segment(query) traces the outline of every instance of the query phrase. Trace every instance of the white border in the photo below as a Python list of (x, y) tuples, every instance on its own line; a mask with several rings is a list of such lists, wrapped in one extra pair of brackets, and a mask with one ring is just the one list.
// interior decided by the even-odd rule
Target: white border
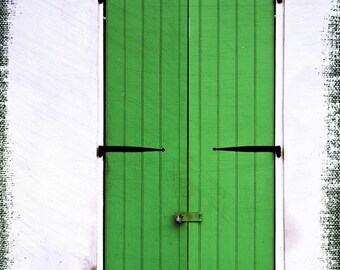
[(284, 144), (284, 117), (283, 113), (284, 103), (284, 21), (285, 17), (284, 10), (285, 6), (284, 2), (276, 5), (275, 40), (275, 119), (275, 144), (281, 146), (282, 150), (281, 158), (276, 158), (275, 167), (275, 241), (275, 270), (285, 270), (285, 240), (284, 233), (285, 229), (284, 218)]
[[(98, 144), (103, 146), (104, 128), (104, 20), (103, 22), (104, 14), (104, 3), (98, 5), (98, 26), (99, 30), (98, 51), (98, 116)], [(97, 158), (98, 166), (98, 178), (99, 182), (98, 187), (98, 234), (97, 259), (97, 270), (104, 270), (104, 229), (103, 231), (104, 225), (104, 181), (103, 158)]]

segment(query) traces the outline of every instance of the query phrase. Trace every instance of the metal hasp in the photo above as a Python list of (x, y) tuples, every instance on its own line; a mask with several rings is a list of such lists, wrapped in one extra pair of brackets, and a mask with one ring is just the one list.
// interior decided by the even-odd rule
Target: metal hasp
[(202, 214), (198, 212), (179, 212), (181, 213), (176, 213), (175, 218), (176, 223), (181, 224), (183, 224), (185, 222), (202, 222)]
[(98, 146), (97, 152), (97, 156), (100, 157), (101, 157), (107, 152), (135, 152), (133, 153), (140, 152), (163, 152), (166, 150), (163, 148), (151, 148), (145, 147), (127, 146)]
[(281, 146), (239, 146), (237, 147), (233, 147), (217, 148), (213, 148), (214, 151), (226, 151), (245, 152), (270, 152), (276, 154), (276, 155), (279, 159), (281, 156)]

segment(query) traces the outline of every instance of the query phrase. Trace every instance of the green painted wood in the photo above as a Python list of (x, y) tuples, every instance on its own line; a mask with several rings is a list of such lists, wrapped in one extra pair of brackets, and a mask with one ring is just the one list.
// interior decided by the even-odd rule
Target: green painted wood
[[(274, 145), (274, 1), (266, 0), (192, 0), (188, 1), (144, 0), (107, 0), (106, 5), (107, 10), (106, 73), (106, 145), (123, 145), (165, 148), (166, 152), (132, 153), (107, 153), (105, 160), (105, 269), (241, 269), (274, 269), (274, 155), (270, 153), (247, 153), (215, 152), (211, 148), (244, 145)], [(203, 214), (203, 222), (178, 225), (174, 223), (174, 213), (182, 211), (199, 212)]]
[(248, 153), (214, 152), (213, 147), (239, 146), (244, 145), (274, 145), (274, 1), (262, 0), (231, 1), (227, 0), (190, 0), (190, 43), (189, 102), (190, 120), (189, 171), (190, 175), (189, 192), (189, 212), (197, 211), (202, 213), (204, 221), (200, 224), (189, 224), (189, 269), (238, 269), (242, 270), (267, 269), (274, 269), (274, 155), (270, 153)]
[(105, 269), (186, 269), (187, 261), (187, 238), (186, 225), (181, 226), (180, 231), (174, 219), (174, 213), (187, 210), (187, 115), (186, 58), (187, 38), (186, 23), (187, 5), (181, 1), (121, 0), (108, 0), (106, 4), (106, 37), (106, 77), (106, 145), (124, 145), (166, 148), (166, 152), (132, 153), (106, 153), (105, 189)]

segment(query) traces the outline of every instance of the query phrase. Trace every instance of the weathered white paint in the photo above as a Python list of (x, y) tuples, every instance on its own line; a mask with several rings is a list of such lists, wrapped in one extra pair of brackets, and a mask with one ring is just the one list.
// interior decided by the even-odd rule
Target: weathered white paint
[(43, 0), (16, 0), (15, 16), (12, 27), (12, 41), (9, 49), (10, 65), (8, 102), (12, 159), (14, 217), (12, 227), (12, 246), (13, 269), (29, 270), (78, 269), (93, 269), (97, 264), (98, 197), (101, 179), (99, 173), (100, 162), (96, 157), (96, 149), (98, 141), (98, 96), (99, 92), (98, 69), (98, 38), (99, 33), (98, 16), (98, 3), (94, 0)]
[(285, 265), (287, 270), (318, 270), (325, 269), (322, 263), (320, 213), (322, 206), (321, 180), (323, 151), (326, 143), (326, 131), (324, 123), (326, 112), (324, 105), (324, 82), (321, 75), (324, 56), (322, 38), (327, 23), (326, 18), (330, 11), (330, 0), (303, 0), (297, 1), (285, 0), (284, 33), (284, 126), (284, 188), (285, 252)]

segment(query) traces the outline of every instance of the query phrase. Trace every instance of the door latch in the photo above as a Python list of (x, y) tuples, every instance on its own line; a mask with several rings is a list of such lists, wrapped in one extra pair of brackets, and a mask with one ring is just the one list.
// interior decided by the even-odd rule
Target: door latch
[(179, 212), (181, 213), (176, 213), (175, 218), (176, 223), (181, 224), (183, 224), (185, 222), (202, 222), (202, 214), (198, 212)]

